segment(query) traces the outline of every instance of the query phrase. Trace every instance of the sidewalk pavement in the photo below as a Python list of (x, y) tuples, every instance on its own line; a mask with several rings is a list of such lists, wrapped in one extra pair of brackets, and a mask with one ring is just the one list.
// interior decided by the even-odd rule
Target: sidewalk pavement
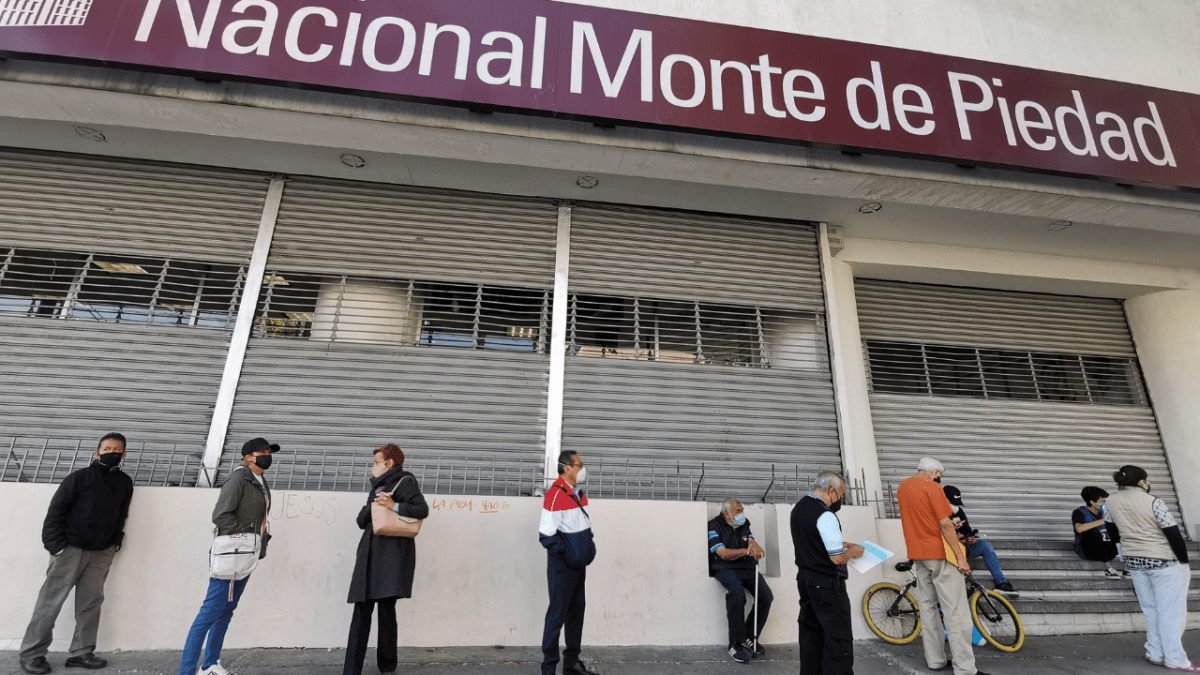
[[(992, 675), (1167, 675), (1168, 671), (1143, 660), (1144, 633), (1048, 637), (1027, 637), (1023, 650), (1010, 655), (988, 647), (976, 647), (977, 667)], [(767, 645), (767, 656), (745, 665), (734, 663), (721, 647), (584, 647), (583, 658), (603, 675), (796, 675), (799, 670), (797, 644)], [(400, 648), (398, 675), (537, 675), (541, 658), (540, 649), (534, 647)], [(229, 670), (240, 675), (338, 675), (341, 671), (344, 649), (226, 649), (222, 661)], [(855, 642), (855, 675), (924, 675), (929, 672), (925, 665), (919, 640), (908, 646), (892, 646), (875, 639)], [(96, 675), (172, 675), (178, 671), (179, 651), (98, 652), (109, 660), (109, 666)], [(16, 651), (0, 651), (0, 674), (22, 675)], [(86, 671), (63, 669), (64, 653), (52, 653), (49, 659), (57, 674), (85, 675)], [(1200, 662), (1200, 633), (1184, 635), (1184, 648)], [(377, 675), (371, 649), (363, 675)]]

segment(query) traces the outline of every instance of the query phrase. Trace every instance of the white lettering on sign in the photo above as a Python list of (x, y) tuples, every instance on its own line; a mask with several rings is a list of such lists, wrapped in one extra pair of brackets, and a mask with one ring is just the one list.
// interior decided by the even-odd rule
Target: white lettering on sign
[[(172, 22), (171, 35), (181, 34), (188, 48), (316, 64), (337, 58), (337, 65), (426, 78), (448, 78), (496, 87), (544, 89), (548, 37), (572, 41), (555, 47), (570, 51), (567, 88), (546, 100), (595, 102), (600, 97), (659, 105), (649, 113), (637, 112), (630, 119), (719, 130), (825, 142), (820, 132), (787, 132), (787, 125), (825, 123), (837, 143), (894, 149), (913, 145), (896, 137), (955, 133), (963, 157), (987, 158), (1002, 141), (1031, 166), (1074, 165), (1076, 157), (1177, 168), (1178, 164), (1159, 105), (1174, 125), (1179, 113), (1170, 99), (1137, 99), (1122, 113), (1098, 109), (1100, 95), (1089, 84), (1057, 91), (1042, 83), (1039, 89), (1009, 77), (1009, 90), (1000, 78), (984, 78), (961, 67), (944, 71), (946, 82), (912, 72), (897, 83), (899, 68), (877, 59), (837, 69), (839, 81), (803, 67), (807, 53), (761, 53), (752, 61), (743, 43), (736, 58), (720, 58), (721, 43), (696, 44), (670, 35), (671, 51), (693, 49), (694, 53), (655, 53), (655, 31), (593, 20), (563, 20), (561, 29), (549, 36), (548, 17), (531, 14), (528, 29), (489, 30), (463, 17), (456, 23), (392, 16), (379, 16), (316, 4), (296, 7), (286, 18), (273, 0), (174, 0), (173, 11), (169, 0), (145, 0), (134, 40), (145, 44), (160, 27)], [(826, 100), (826, 87), (845, 92), (845, 106)], [(672, 108), (724, 114), (705, 118), (691, 117)], [(276, 28), (282, 28), (282, 46), (275, 42)], [(427, 86), (411, 95), (428, 96)], [(220, 24), (220, 41), (211, 39)], [(1029, 159), (1044, 152), (1048, 160)], [(554, 110), (558, 105), (532, 106)]]

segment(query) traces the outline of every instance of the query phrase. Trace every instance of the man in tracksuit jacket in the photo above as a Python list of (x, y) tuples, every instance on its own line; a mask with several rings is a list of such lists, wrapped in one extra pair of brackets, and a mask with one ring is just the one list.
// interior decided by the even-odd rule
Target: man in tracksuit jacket
[(559, 636), (565, 625), (565, 642), (563, 675), (597, 675), (579, 658), (584, 617), (586, 568), (594, 559), (596, 551), (586, 509), (588, 502), (586, 495), (576, 494), (575, 485), (586, 476), (581, 458), (575, 452), (565, 451), (558, 456), (558, 478), (546, 493), (539, 527), (540, 541), (549, 554), (547, 574), (549, 597), (542, 647), (544, 658), (541, 671), (543, 675), (555, 675), (559, 657)]
[(31, 675), (44, 675), (52, 670), (46, 658), (52, 639), (53, 626), (70, 591), (74, 588), (76, 626), (65, 667), (103, 668), (108, 662), (94, 654), (97, 638), (104, 584), (116, 551), (120, 548), (124, 535), (123, 530), (133, 492), (133, 481), (118, 468), (125, 453), (126, 439), (118, 432), (103, 436), (89, 466), (71, 473), (66, 477), (53, 496), (44, 523), (42, 535), (43, 545), (52, 557), (21, 646), (20, 663), (23, 670)]

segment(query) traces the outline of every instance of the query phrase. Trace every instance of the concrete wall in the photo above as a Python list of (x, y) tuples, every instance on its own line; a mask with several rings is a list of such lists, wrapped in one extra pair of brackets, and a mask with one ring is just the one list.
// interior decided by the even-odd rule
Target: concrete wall
[(1200, 72), (1188, 65), (1200, 57), (1200, 6), (1192, 0), (1163, 0), (1132, 2), (1125, 0), (1020, 0), (1001, 2), (986, 0), (857, 0), (850, 2), (789, 2), (778, 0), (748, 0), (738, 3), (733, 13), (727, 3), (711, 0), (559, 0), (567, 2), (833, 38), (964, 57), (1200, 93)]
[(1127, 300), (1125, 306), (1146, 383), (1158, 420), (1186, 526), (1193, 540), (1200, 536), (1200, 492), (1196, 488), (1196, 480), (1200, 473), (1200, 290), (1178, 290), (1141, 295)]
[[(397, 604), (401, 646), (539, 645), (546, 603), (545, 556), (535, 534), (540, 512), (539, 499), (426, 496), (434, 510), (419, 536), (414, 598)], [(656, 645), (723, 644), (725, 640), (723, 589), (706, 575), (706, 503), (596, 500), (591, 507), (599, 555), (589, 570), (585, 645), (651, 644)], [(251, 578), (226, 643), (231, 647), (344, 647), (351, 609), (345, 601), (359, 533), (353, 521), (364, 499), (360, 493), (276, 492), (270, 518), (273, 538), (268, 555)], [(171, 488), (136, 488), (124, 547), (118, 554), (108, 581), (98, 649), (180, 649), (208, 584), (206, 554), (211, 538), (210, 514), (216, 490)], [(40, 527), (55, 485), (0, 483), (0, 510), (9, 515), (5, 550), (0, 553), (0, 593), (5, 611), (0, 614), (0, 650), (18, 648), (49, 558), (40, 545)], [(798, 597), (789, 528), (790, 505), (768, 505), (775, 518), (750, 515), (757, 535), (778, 560), (778, 575), (769, 579), (777, 603), (762, 638), (767, 643), (793, 643), (797, 636)], [(874, 517), (866, 507), (847, 507), (839, 514), (849, 540), (875, 540)], [(74, 626), (70, 599), (56, 627), (54, 650), (65, 649)], [(880, 578), (874, 572), (851, 577), (850, 597), (856, 609), (865, 589)], [(855, 635), (866, 638), (867, 628), (856, 610)]]

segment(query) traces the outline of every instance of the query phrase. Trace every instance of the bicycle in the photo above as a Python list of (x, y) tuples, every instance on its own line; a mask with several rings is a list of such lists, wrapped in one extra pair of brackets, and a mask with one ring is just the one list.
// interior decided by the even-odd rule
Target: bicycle
[[(887, 642), (898, 645), (910, 644), (919, 635), (922, 627), (917, 603), (910, 592), (917, 584), (912, 561), (895, 564), (896, 571), (910, 573), (911, 579), (903, 588), (891, 582), (881, 582), (868, 589), (863, 598), (863, 612), (868, 625), (875, 634)], [(1008, 599), (994, 591), (985, 589), (967, 573), (965, 579), (973, 623), (986, 641), (994, 647), (1005, 652), (1015, 652), (1023, 646), (1025, 634), (1023, 625), (1017, 612)]]

